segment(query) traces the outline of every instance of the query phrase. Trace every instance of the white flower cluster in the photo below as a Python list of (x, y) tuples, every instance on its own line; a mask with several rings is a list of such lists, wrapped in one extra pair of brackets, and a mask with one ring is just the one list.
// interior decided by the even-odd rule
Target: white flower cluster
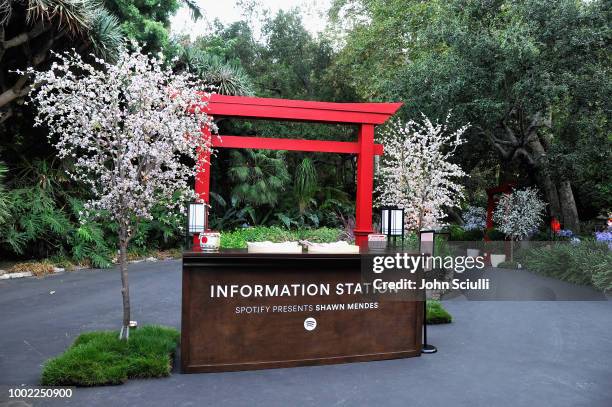
[(509, 194), (502, 195), (493, 214), (493, 219), (500, 231), (514, 240), (519, 240), (523, 239), (536, 231), (543, 220), (544, 211), (546, 204), (539, 198), (537, 189), (532, 188), (527, 188), (523, 190), (516, 190)]
[(484, 230), (486, 227), (486, 209), (481, 207), (473, 206), (469, 205), (466, 210), (463, 216), (464, 224), (463, 229), (467, 231), (472, 230)]
[(199, 91), (203, 87), (189, 74), (175, 74), (165, 65), (163, 57), (142, 54), (140, 48), (134, 43), (135, 52), (123, 50), (114, 65), (94, 57), (91, 64), (85, 61), (75, 52), (61, 54), (48, 71), (38, 72), (31, 69), (27, 72), (34, 77), (34, 91), (31, 96), (38, 109), (35, 124), (48, 126), (50, 139), (57, 149), (61, 158), (71, 161), (70, 177), (86, 184), (92, 192), (92, 199), (85, 205), (90, 215), (105, 210), (124, 224), (129, 224), (132, 218), (151, 218), (151, 208), (158, 203), (166, 204), (169, 209), (182, 208), (182, 202), (195, 197), (188, 182), (199, 170), (198, 155), (210, 149), (210, 140), (203, 137), (202, 128), (214, 126), (206, 112), (207, 101), (210, 95)]
[(464, 126), (451, 133), (447, 127), (449, 116), (443, 124), (434, 124), (423, 114), (423, 124), (411, 121), (405, 124), (398, 120), (393, 122), (381, 132), (385, 152), (379, 174), (376, 190), (379, 194), (376, 202), (380, 205), (391, 205), (403, 208), (405, 212), (405, 228), (412, 230), (435, 228), (442, 226), (445, 216), (444, 207), (456, 207), (464, 195), (464, 187), (456, 181), (468, 175), (458, 165), (450, 162), (458, 146), (464, 143), (462, 136), (469, 126)]

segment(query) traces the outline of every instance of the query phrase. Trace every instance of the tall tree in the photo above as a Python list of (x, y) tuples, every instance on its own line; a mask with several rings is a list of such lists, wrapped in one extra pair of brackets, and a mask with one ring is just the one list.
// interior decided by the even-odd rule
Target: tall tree
[(421, 123), (411, 121), (404, 123), (398, 120), (391, 123), (383, 129), (382, 134), (385, 150), (376, 189), (379, 194), (377, 201), (381, 206), (390, 205), (403, 208), (405, 216), (405, 227), (410, 230), (432, 229), (442, 225), (446, 217), (445, 207), (458, 207), (464, 196), (464, 187), (459, 183), (466, 174), (458, 164), (451, 162), (456, 150), (465, 141), (461, 138), (469, 126), (464, 126), (453, 132), (448, 130), (448, 119), (442, 124), (431, 122), (426, 116)]
[[(473, 157), (483, 156), (483, 148), (495, 151), (503, 166), (516, 163), (540, 185), (550, 206), (551, 214), (563, 220), (567, 228), (578, 230), (579, 226), (574, 191), (579, 171), (567, 171), (564, 160), (557, 160), (554, 154), (567, 154), (567, 145), (582, 148), (595, 141), (606, 154), (597, 156), (582, 154), (594, 167), (603, 168), (610, 157), (609, 120), (604, 119), (609, 113), (611, 21), (610, 3), (605, 1), (584, 2), (575, 0), (552, 2), (537, 0), (518, 2), (499, 0), (485, 2), (474, 0), (429, 1), (338, 0), (333, 11), (339, 16), (357, 9), (365, 14), (365, 21), (354, 21), (345, 38), (346, 46), (337, 62), (347, 70), (355, 87), (366, 97), (399, 98), (406, 102), (405, 115), (422, 111), (431, 117), (441, 117), (451, 108), (456, 121), (473, 123), (468, 136)], [(592, 90), (588, 98), (582, 89)], [(577, 120), (587, 125), (576, 126)]]
[(174, 75), (170, 68), (164, 67), (163, 58), (155, 58), (142, 54), (138, 48), (132, 53), (122, 51), (116, 64), (103, 63), (102, 70), (84, 62), (78, 54), (66, 54), (49, 71), (35, 72), (31, 67), (29, 73), (34, 75), (38, 89), (32, 96), (38, 109), (37, 124), (47, 125), (51, 136), (58, 140), (54, 143), (60, 158), (72, 160), (71, 177), (85, 185), (92, 195), (86, 206), (87, 215), (112, 217), (118, 224), (123, 310), (122, 339), (128, 339), (131, 315), (127, 262), (127, 248), (143, 220), (152, 218), (152, 211), (155, 205), (162, 204), (168, 209), (182, 206), (186, 199), (195, 197), (188, 180), (198, 171), (198, 152), (204, 152), (210, 147), (201, 135), (202, 126), (210, 125), (200, 90), (202, 85), (187, 74)]
[(193, 19), (198, 20), (202, 15), (201, 11), (195, 0), (104, 0), (104, 3), (111, 12), (118, 17), (121, 23), (121, 28), (124, 34), (127, 38), (135, 40), (142, 44), (147, 51), (157, 51), (161, 50), (169, 45), (169, 34), (170, 18), (183, 4), (190, 9)]

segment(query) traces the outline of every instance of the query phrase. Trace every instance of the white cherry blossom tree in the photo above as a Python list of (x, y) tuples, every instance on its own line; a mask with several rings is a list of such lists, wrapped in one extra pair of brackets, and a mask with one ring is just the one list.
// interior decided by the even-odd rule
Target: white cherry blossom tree
[(522, 240), (532, 233), (537, 231), (543, 220), (544, 212), (546, 205), (539, 197), (538, 189), (533, 188), (528, 188), (521, 190), (515, 190), (508, 194), (502, 194), (493, 213), (493, 220), (499, 230), (511, 239), (511, 260), (513, 260), (513, 242), (516, 240)]
[(130, 302), (127, 266), (127, 252), (128, 246), (137, 229), (140, 220), (152, 218), (151, 209), (156, 204), (166, 205), (169, 211), (178, 207), (184, 213), (183, 202), (196, 198), (188, 181), (199, 170), (197, 156), (209, 149), (210, 141), (202, 137), (202, 127), (212, 125), (205, 111), (208, 94), (197, 91), (203, 87), (188, 73), (174, 74), (161, 57), (142, 54), (139, 46), (133, 43), (134, 51), (123, 50), (113, 65), (95, 57), (90, 64), (74, 52), (59, 55), (48, 71), (38, 72), (31, 69), (27, 72), (34, 77), (34, 90), (31, 97), (37, 108), (36, 125), (48, 126), (50, 140), (58, 150), (60, 158), (70, 160), (70, 177), (87, 185), (92, 195), (82, 216), (107, 216), (118, 221), (119, 258), (122, 284), (123, 321), (120, 338), (129, 338)]
[(444, 207), (456, 207), (463, 198), (464, 187), (459, 183), (460, 179), (467, 176), (460, 166), (450, 162), (458, 146), (464, 143), (462, 136), (469, 126), (464, 126), (453, 132), (448, 131), (448, 116), (443, 124), (433, 123), (424, 114), (422, 123), (411, 121), (406, 123), (396, 120), (383, 129), (381, 133), (384, 150), (376, 188), (378, 204), (397, 206), (405, 210), (405, 227), (410, 230), (418, 230), (442, 227), (445, 216)]

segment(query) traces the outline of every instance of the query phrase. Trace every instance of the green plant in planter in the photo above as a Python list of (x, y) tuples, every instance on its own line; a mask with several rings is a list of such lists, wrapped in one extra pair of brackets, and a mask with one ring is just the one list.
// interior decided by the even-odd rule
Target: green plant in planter
[(288, 241), (307, 240), (319, 243), (334, 242), (340, 239), (341, 230), (332, 228), (303, 229), (291, 230), (275, 226), (267, 227), (260, 226), (256, 227), (243, 228), (221, 233), (221, 248), (247, 248), (247, 242), (267, 241), (278, 242)]

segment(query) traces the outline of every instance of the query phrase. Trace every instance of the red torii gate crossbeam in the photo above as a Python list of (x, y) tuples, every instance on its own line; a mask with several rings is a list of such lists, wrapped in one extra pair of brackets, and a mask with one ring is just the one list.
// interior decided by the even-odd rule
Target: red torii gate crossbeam
[[(357, 158), (357, 182), (355, 238), (358, 245), (367, 242), (367, 235), (372, 232), (373, 161), (375, 155), (382, 155), (384, 146), (374, 143), (374, 127), (383, 123), (401, 107), (403, 103), (340, 103), (232, 96), (213, 94), (208, 102), (207, 112), (215, 118), (237, 118), (345, 124), (359, 126), (358, 138), (357, 142), (347, 142), (278, 138), (236, 136), (224, 135), (211, 137), (212, 148), (241, 148), (298, 151), (355, 154)], [(203, 159), (202, 171), (197, 175), (195, 188), (196, 192), (204, 201), (209, 202), (210, 175), (210, 157), (204, 154)]]

